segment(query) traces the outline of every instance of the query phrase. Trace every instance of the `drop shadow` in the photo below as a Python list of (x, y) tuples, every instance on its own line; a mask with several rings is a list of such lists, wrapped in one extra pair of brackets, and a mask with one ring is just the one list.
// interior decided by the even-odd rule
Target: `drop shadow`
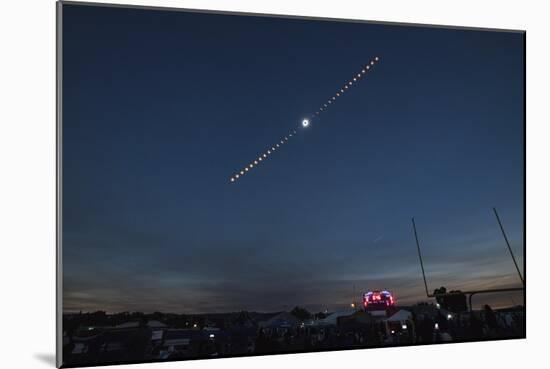
[(47, 353), (34, 353), (34, 358), (52, 367), (56, 367), (56, 359), (55, 354)]

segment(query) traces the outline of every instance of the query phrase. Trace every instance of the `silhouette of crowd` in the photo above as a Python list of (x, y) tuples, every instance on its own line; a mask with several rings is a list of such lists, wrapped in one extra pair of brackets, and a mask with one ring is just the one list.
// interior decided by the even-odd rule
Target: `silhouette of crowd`
[[(352, 318), (340, 319), (334, 324), (320, 324), (316, 318), (325, 315), (307, 315), (301, 310), (294, 310), (301, 317), (292, 324), (285, 323), (263, 326), (261, 319), (267, 319), (256, 313), (244, 312), (222, 316), (185, 316), (156, 314), (147, 316), (141, 313), (108, 315), (102, 312), (87, 314), (78, 314), (64, 317), (64, 361), (66, 365), (75, 365), (166, 360), (288, 352), (316, 351), (362, 347), (376, 347), (396, 345), (427, 344), (445, 342), (456, 342), (525, 337), (525, 323), (523, 307), (505, 311), (495, 311), (486, 304), (482, 310), (450, 314), (444, 310), (426, 305), (411, 309), (406, 321), (392, 322), (384, 317), (374, 318), (363, 312), (370, 319), (356, 320)], [(163, 321), (161, 328), (151, 326), (151, 318)], [(313, 319), (303, 321), (306, 316)]]

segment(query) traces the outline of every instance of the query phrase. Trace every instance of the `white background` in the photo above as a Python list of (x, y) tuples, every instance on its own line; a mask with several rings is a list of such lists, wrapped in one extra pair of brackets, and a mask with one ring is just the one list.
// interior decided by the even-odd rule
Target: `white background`
[[(0, 368), (54, 367), (55, 339), (55, 29), (55, 4), (53, 0), (20, 1), (13, 0), (0, 3), (0, 277)], [(368, 367), (370, 363), (388, 363), (390, 367), (443, 367), (447, 368), (480, 367), (519, 368), (535, 362), (545, 363), (550, 311), (548, 281), (549, 240), (548, 233), (549, 146), (548, 137), (550, 120), (548, 116), (549, 54), (548, 10), (544, 8), (544, 1), (426, 1), (422, 0), (386, 1), (336, 1), (266, 0), (138, 1), (122, 1), (122, 3), (148, 5), (375, 20), (515, 29), (527, 29), (527, 213), (528, 315), (527, 340), (353, 351), (154, 364), (143, 364), (132, 367), (153, 368), (249, 368), (314, 367), (318, 368), (351, 367)]]

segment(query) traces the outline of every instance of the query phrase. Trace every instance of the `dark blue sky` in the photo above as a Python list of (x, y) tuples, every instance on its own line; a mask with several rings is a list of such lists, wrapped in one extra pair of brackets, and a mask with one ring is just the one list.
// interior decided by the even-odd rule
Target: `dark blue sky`
[[(523, 47), (523, 33), (480, 31), (116, 8), (63, 5), (63, 218), (64, 310), (76, 310), (204, 312), (241, 310), (277, 311), (299, 304), (314, 310), (336, 309), (350, 303), (353, 290), (391, 288), (401, 304), (425, 300), (410, 219), (416, 217), (431, 290), (442, 285), (455, 289), (521, 285), (491, 209), (497, 207), (517, 257), (523, 264)], [(236, 184), (230, 184), (227, 178), (315, 110), (375, 55), (382, 60), (369, 75), (289, 144)], [(493, 304), (506, 305), (521, 301), (522, 295), (491, 296)]]

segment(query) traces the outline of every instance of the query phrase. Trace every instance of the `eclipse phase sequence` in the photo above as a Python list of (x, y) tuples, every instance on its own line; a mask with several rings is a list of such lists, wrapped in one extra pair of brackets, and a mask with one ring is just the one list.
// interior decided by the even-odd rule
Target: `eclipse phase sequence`
[[(375, 57), (348, 81), (332, 96), (320, 106), (318, 110), (311, 114), (309, 118), (304, 118), (301, 122), (302, 128), (308, 128), (310, 125), (312, 120), (327, 110), (329, 106), (333, 105), (337, 100), (341, 96), (348, 91), (375, 65), (375, 63), (379, 61), (379, 57)], [(256, 158), (239, 170), (233, 175), (230, 178), (230, 182), (233, 183), (240, 179), (263, 161), (265, 161), (268, 157), (285, 144), (297, 133), (297, 129), (292, 129), (288, 134), (283, 137), (275, 144), (268, 148)]]

